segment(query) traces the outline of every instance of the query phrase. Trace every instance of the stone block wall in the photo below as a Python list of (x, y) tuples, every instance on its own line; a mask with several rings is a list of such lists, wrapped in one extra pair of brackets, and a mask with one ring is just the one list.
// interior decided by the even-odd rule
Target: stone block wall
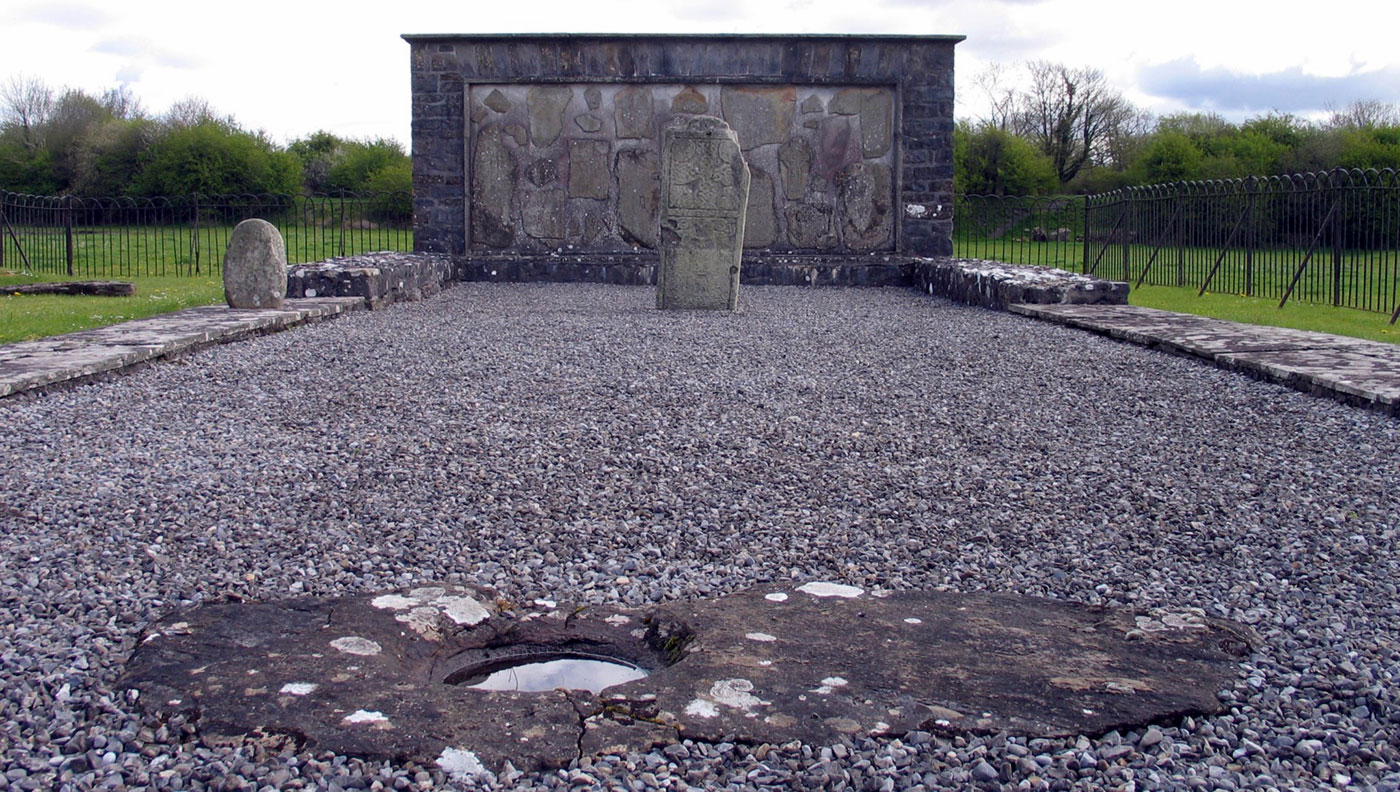
[(898, 275), (889, 257), (951, 255), (953, 47), (962, 37), (836, 36), (408, 35), (412, 60), (415, 239), (419, 251), (453, 255), (463, 278), (512, 273), (523, 279), (593, 279), (597, 269), (615, 282), (649, 282), (654, 265), (661, 130), (679, 114), (711, 114), (725, 119), (737, 132), (752, 174), (744, 249), (747, 282), (815, 282), (779, 271), (806, 258), (849, 260), (830, 272), (849, 272), (862, 258), (890, 272), (849, 276), (853, 282), (882, 282)]

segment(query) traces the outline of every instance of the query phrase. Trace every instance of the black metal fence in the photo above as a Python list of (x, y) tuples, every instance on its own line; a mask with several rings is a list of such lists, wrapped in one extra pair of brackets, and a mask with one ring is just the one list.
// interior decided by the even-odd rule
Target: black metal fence
[(284, 237), (289, 262), (298, 263), (379, 250), (411, 250), (413, 244), (411, 224), (412, 202), (411, 193), (352, 193), (304, 195), (195, 195), (164, 198), (84, 198), (69, 196), (37, 196), (0, 191), (0, 270), (88, 277), (116, 277), (219, 274), (229, 235), (239, 221), (257, 217), (275, 224)]
[(1018, 263), (1060, 266), (1135, 284), (1185, 286), (1207, 291), (1289, 301), (1309, 302), (1388, 313), (1393, 324), (1400, 316), (1400, 174), (1390, 170), (1353, 170), (1134, 187), (1083, 198), (1012, 198), (961, 195), (955, 208), (955, 247), (959, 255)]

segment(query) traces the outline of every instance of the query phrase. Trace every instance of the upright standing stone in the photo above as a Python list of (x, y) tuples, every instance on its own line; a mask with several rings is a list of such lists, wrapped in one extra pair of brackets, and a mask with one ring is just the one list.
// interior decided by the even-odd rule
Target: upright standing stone
[(660, 220), (660, 265), (658, 277), (657, 306), (662, 309), (736, 309), (750, 176), (741, 152), (737, 135), (723, 120), (708, 116), (696, 116), (676, 121), (665, 130), (662, 153), (662, 200)]
[(231, 234), (223, 263), (223, 280), (227, 305), (236, 309), (280, 308), (286, 292), (287, 278), (287, 263), (284, 242), (280, 232), (269, 222), (259, 219), (248, 219), (239, 223)]

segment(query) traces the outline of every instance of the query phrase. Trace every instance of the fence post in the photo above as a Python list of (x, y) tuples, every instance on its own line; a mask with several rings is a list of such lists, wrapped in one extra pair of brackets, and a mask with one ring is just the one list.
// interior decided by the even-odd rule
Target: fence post
[[(7, 245), (7, 240), (5, 232), (10, 228), (3, 207), (3, 203), (0, 203), (0, 270), (5, 269), (5, 252)], [(1, 194), (0, 198), (4, 198)]]
[(199, 197), (199, 193), (195, 193), (191, 196), (194, 214), (193, 225), (193, 234), (192, 241), (194, 249), (193, 251), (194, 265), (194, 274), (199, 275), (201, 271), (200, 219)]
[(1090, 256), (1090, 206), (1091, 196), (1086, 195), (1083, 199), (1082, 250), (1082, 262), (1081, 271), (1088, 275), (1090, 264), (1089, 260)]
[(72, 195), (65, 195), (65, 206), (64, 210), (65, 232), (66, 264), (67, 276), (74, 276), (74, 248), (73, 229), (72, 206)]
[[(1343, 270), (1342, 264), (1343, 252), (1343, 236), (1342, 232), (1345, 225), (1345, 220), (1343, 216), (1339, 216), (1331, 228), (1332, 240), (1333, 275), (1332, 282), (1332, 303), (1334, 307), (1342, 306), (1342, 292)], [(1338, 184), (1332, 188), (1336, 195), (1335, 202), (1341, 211), (1345, 211), (1343, 187)]]
[[(1126, 227), (1121, 229), (1121, 246), (1123, 277), (1123, 281), (1127, 282), (1131, 282), (1130, 261), (1130, 252), (1129, 231)], [(1129, 212), (1134, 210), (1135, 207), (1130, 200), (1125, 203), (1124, 211), (1125, 217)]]
[(1253, 256), (1256, 240), (1256, 225), (1253, 217), (1256, 199), (1257, 186), (1256, 177), (1252, 176), (1246, 181), (1246, 189), (1248, 194), (1246, 211), (1247, 221), (1245, 240), (1245, 255), (1244, 292), (1246, 296), (1252, 296), (1253, 264)]

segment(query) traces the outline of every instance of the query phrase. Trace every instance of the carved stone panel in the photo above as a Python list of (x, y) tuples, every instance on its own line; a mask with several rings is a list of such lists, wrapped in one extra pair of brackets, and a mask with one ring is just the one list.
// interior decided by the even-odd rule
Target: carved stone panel
[(720, 119), (707, 116), (695, 116), (675, 122), (665, 129), (662, 156), (662, 198), (659, 234), (662, 257), (658, 274), (657, 306), (663, 309), (689, 309), (732, 310), (736, 308), (750, 177), (736, 134)]

